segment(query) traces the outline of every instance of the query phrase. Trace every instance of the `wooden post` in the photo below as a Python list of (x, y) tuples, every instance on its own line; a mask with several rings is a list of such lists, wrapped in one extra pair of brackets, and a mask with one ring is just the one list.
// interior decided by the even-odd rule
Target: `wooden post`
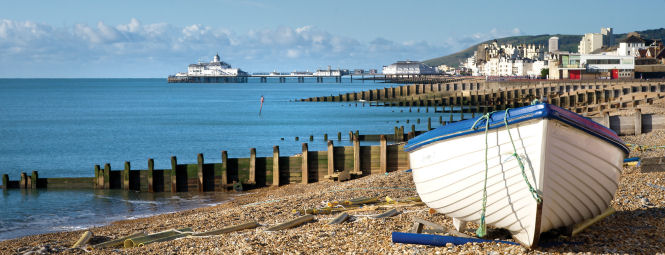
[(301, 168), (302, 176), (301, 183), (306, 184), (309, 182), (308, 171), (309, 173), (308, 166), (308, 145), (307, 143), (303, 143), (302, 146), (302, 157), (301, 155), (302, 163), (302, 170)]
[(10, 187), (8, 187), (9, 183), (9, 178), (8, 174), (3, 174), (2, 179), (2, 185), (4, 190), (6, 190)]
[(337, 137), (338, 137), (338, 141), (341, 141), (342, 137), (341, 139), (341, 132), (338, 132)]
[(101, 170), (100, 169), (100, 165), (94, 165), (95, 182), (94, 187), (95, 185), (95, 189), (99, 189), (99, 188), (103, 187), (103, 180), (102, 176), (103, 174)]
[(273, 172), (272, 170), (273, 179), (272, 186), (279, 186), (280, 184), (280, 175), (279, 156), (280, 158), (279, 146), (273, 146)]
[(199, 192), (203, 192), (204, 190), (204, 176), (203, 172), (204, 158), (202, 153), (198, 153), (200, 154), (197, 154), (197, 174), (198, 178), (197, 187)]
[(328, 139), (328, 134), (326, 134), (328, 133), (324, 134), (324, 141), (327, 141)]
[(361, 166), (360, 148), (359, 141), (359, 137), (357, 136), (355, 137), (354, 138), (353, 144), (354, 158), (354, 168), (352, 174), (358, 175), (362, 175), (362, 172), (360, 168)]
[(110, 163), (106, 163), (104, 166), (103, 181), (103, 188), (106, 189), (110, 189), (110, 174), (111, 168)]
[(333, 141), (328, 141), (327, 146), (327, 162), (328, 168), (327, 166), (328, 174), (327, 178), (333, 178), (334, 174), (334, 146)]
[(226, 188), (229, 183), (229, 178), (228, 159), (228, 155), (227, 151), (223, 150), (222, 152), (221, 150), (222, 164), (222, 177), (220, 190), (226, 191)]
[(38, 171), (32, 171), (31, 180), (31, 189), (37, 189), (38, 187)]
[(130, 186), (130, 180), (129, 176), (130, 168), (130, 163), (129, 161), (125, 161), (124, 165), (123, 178), (123, 189), (125, 190), (129, 190)]
[(387, 141), (385, 136), (381, 134), (380, 139), (380, 149), (379, 153), (380, 153), (379, 157), (380, 165), (380, 171), (384, 173), (388, 172), (387, 171)]
[(254, 148), (250, 148), (249, 170), (249, 178), (248, 183), (252, 184), (256, 184), (256, 149)]
[(171, 159), (171, 168), (172, 166), (171, 173), (171, 191), (174, 193), (178, 191), (177, 189), (178, 185), (177, 180), (177, 160), (176, 156), (172, 156)]
[(432, 130), (431, 119), (431, 117), (428, 117), (428, 125), (427, 129), (428, 131)]
[(148, 183), (148, 192), (154, 192), (154, 181), (153, 177), (154, 171), (154, 159), (150, 158), (149, 160), (148, 158), (148, 177), (147, 175)]
[(415, 133), (416, 129), (415, 131), (415, 126), (413, 123), (411, 126), (411, 131), (414, 135), (415, 137)]
[(28, 182), (27, 178), (27, 174), (24, 172), (22, 172), (20, 178), (20, 188), (23, 189), (27, 189), (27, 182)]
[(351, 131), (349, 131), (349, 141), (353, 141), (353, 132)]
[(609, 112), (604, 112), (603, 115), (603, 123), (609, 130), (610, 128), (610, 119)]
[(634, 116), (635, 130), (635, 135), (640, 135), (642, 132), (642, 118), (641, 109), (637, 108), (636, 107)]

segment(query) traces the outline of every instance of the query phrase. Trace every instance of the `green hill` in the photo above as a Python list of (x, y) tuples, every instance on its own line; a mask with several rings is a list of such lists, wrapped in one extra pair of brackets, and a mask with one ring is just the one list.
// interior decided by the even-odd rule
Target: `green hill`
[[(525, 36), (515, 36), (496, 39), (499, 44), (541, 44), (547, 47), (549, 38), (553, 36), (559, 37), (559, 49), (563, 51), (576, 52), (579, 43), (583, 35), (566, 35), (556, 34), (552, 35), (546, 34), (541, 35)], [(483, 43), (490, 43), (494, 40), (490, 40), (477, 44), (459, 52), (449, 55), (422, 61), (429, 66), (436, 66), (444, 64), (451, 66), (459, 66), (460, 61), (472, 56), (479, 45)], [(652, 39), (659, 39), (665, 41), (665, 28), (637, 31), (643, 38)], [(626, 37), (627, 33), (623, 34), (615, 34), (615, 40), (617, 43)]]

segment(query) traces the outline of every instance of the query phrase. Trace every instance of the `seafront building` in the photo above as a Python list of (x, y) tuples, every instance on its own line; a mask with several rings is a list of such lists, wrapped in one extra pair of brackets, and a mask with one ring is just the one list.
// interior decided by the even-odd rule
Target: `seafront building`
[(410, 61), (399, 61), (388, 66), (383, 66), (383, 74), (392, 76), (411, 75), (428, 75), (439, 74), (436, 68), (431, 67), (421, 62), (417, 61)]

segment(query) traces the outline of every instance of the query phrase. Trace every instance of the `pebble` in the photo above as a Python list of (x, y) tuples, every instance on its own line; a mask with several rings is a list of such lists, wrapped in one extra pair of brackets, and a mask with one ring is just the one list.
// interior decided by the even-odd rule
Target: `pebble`
[[(363, 216), (380, 213), (384, 211), (351, 212), (357, 220), (334, 226), (325, 224), (334, 216), (326, 215), (316, 215), (317, 220), (293, 229), (271, 232), (263, 231), (268, 227), (296, 217), (290, 212), (294, 209), (317, 207), (329, 201), (363, 197), (389, 196), (393, 198), (416, 196), (411, 173), (398, 171), (385, 175), (373, 175), (345, 182), (324, 181), (311, 184), (291, 184), (280, 187), (254, 190), (235, 197), (233, 201), (214, 206), (139, 219), (119, 221), (108, 225), (90, 229), (99, 237), (117, 238), (141, 231), (151, 233), (190, 225), (197, 233), (251, 221), (258, 221), (262, 227), (209, 237), (179, 239), (166, 242), (149, 244), (142, 248), (94, 250), (92, 254), (305, 254), (518, 254), (636, 253), (653, 254), (663, 251), (662, 246), (665, 239), (665, 192), (649, 187), (647, 183), (665, 186), (665, 172), (642, 173), (639, 168), (624, 168), (612, 205), (617, 210), (613, 215), (593, 225), (573, 238), (556, 237), (542, 242), (563, 242), (568, 244), (542, 248), (528, 249), (522, 246), (494, 243), (482, 243), (459, 245), (447, 244), (443, 247), (391, 243), (391, 231), (408, 232), (413, 224), (412, 217), (419, 217), (452, 228), (452, 219), (439, 213), (429, 214), (427, 206), (406, 207), (401, 214), (385, 219), (374, 219)], [(25, 237), (0, 242), (0, 254), (40, 254), (45, 247), (48, 253), (84, 254), (83, 250), (67, 250), (81, 235), (82, 231), (52, 233)], [(650, 145), (665, 145), (665, 132), (656, 131), (638, 136), (622, 137), (626, 142)], [(643, 152), (651, 156), (665, 156), (665, 149)], [(466, 234), (472, 235), (477, 224), (470, 224)], [(631, 156), (645, 155), (631, 151)], [(498, 237), (503, 240), (515, 241), (506, 237)]]

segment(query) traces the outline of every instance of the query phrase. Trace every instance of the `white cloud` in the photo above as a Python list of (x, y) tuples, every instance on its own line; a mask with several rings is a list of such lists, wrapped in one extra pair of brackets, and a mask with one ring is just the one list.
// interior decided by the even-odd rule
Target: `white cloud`
[[(272, 29), (251, 30), (244, 33), (236, 33), (224, 28), (197, 24), (180, 27), (164, 23), (144, 24), (133, 17), (127, 24), (111, 25), (100, 21), (95, 26), (76, 24), (70, 27), (59, 27), (27, 21), (0, 20), (0, 73), (0, 77), (19, 76), (101, 76), (105, 77), (138, 76), (160, 77), (185, 70), (186, 65), (199, 59), (207, 60), (218, 51), (225, 61), (251, 72), (279, 70), (312, 69), (329, 65), (347, 68), (376, 68), (403, 59), (427, 59), (449, 53), (448, 43), (437, 45), (422, 41), (397, 42), (382, 38), (378, 38), (369, 42), (362, 42), (355, 39), (330, 33), (312, 26), (293, 27), (279, 27)], [(44, 70), (34, 75), (35, 69)]]

